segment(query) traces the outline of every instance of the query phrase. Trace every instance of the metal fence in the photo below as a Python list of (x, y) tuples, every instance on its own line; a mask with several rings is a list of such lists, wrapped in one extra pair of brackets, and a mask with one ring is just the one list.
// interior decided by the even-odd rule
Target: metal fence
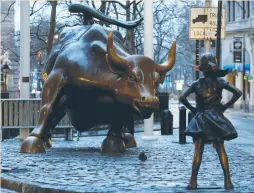
[[(3, 99), (1, 100), (2, 112), (2, 129), (13, 129), (30, 128), (34, 128), (36, 125), (39, 118), (39, 114), (41, 105), (41, 99)], [(59, 128), (71, 128), (73, 127), (70, 122), (67, 116), (66, 115), (56, 127)]]

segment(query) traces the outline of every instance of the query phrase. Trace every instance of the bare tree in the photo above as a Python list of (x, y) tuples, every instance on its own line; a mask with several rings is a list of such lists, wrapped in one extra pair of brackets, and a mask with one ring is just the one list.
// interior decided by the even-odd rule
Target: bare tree
[(173, 87), (170, 90), (170, 92), (177, 94), (174, 84), (175, 80), (179, 80), (183, 79), (185, 84), (188, 84), (193, 78), (193, 63), (192, 59), (194, 54), (194, 50), (195, 42), (190, 40), (189, 39), (189, 14), (190, 8), (197, 4), (193, 1), (181, 1), (181, 3), (177, 2), (166, 2), (158, 1), (154, 3), (154, 58), (157, 63), (163, 62), (166, 58), (169, 50), (173, 41), (176, 40), (177, 42), (177, 48), (176, 63), (174, 68), (169, 72), (168, 77), (168, 81), (170, 81)]
[(53, 40), (55, 32), (56, 20), (56, 13), (57, 1), (50, 1), (51, 7), (51, 11), (50, 24), (48, 36), (47, 45), (47, 53), (51, 53), (50, 52), (52, 49), (53, 44)]
[(14, 0), (10, 5), (8, 8), (7, 12), (1, 21), (1, 23), (5, 22), (10, 13), (10, 11), (13, 7), (16, 2), (16, 0)]

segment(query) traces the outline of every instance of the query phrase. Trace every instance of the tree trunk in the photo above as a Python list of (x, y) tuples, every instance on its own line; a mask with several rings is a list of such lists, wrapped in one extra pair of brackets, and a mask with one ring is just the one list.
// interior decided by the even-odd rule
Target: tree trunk
[[(127, 29), (126, 36), (126, 40), (125, 44), (127, 47), (131, 52), (133, 55), (135, 52), (134, 37), (134, 33), (133, 29), (129, 29), (128, 31)], [(131, 7), (130, 9), (131, 6), (129, 6), (130, 2), (131, 1), (126, 1), (126, 5), (128, 8), (126, 10), (126, 20), (129, 21), (131, 20), (131, 9), (130, 11)]]
[[(113, 5), (116, 16), (117, 21), (119, 18), (117, 8), (115, 3), (111, 4)], [(119, 26), (117, 26), (117, 31), (119, 31)]]
[[(106, 12), (107, 2), (102, 0), (101, 1), (101, 5), (99, 11), (100, 9), (100, 13), (101, 11), (105, 16)], [(103, 25), (107, 24), (103, 21), (100, 21), (99, 24), (103, 26)]]
[(51, 51), (53, 46), (54, 35), (56, 23), (56, 11), (57, 1), (50, 1), (51, 6), (51, 10), (50, 25), (48, 36), (47, 43), (47, 53), (48, 55)]

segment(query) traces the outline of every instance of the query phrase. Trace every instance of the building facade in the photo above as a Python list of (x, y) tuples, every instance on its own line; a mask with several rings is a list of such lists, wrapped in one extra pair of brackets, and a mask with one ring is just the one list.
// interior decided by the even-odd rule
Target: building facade
[[(224, 8), (226, 8), (226, 36), (225, 40), (222, 40), (222, 52), (221, 59), (222, 65), (224, 69), (228, 68), (230, 72), (226, 77), (229, 82), (239, 88), (244, 93), (240, 100), (238, 100), (234, 107), (237, 108), (246, 108), (247, 110), (250, 108), (254, 109), (254, 83), (252, 80), (248, 80), (254, 75), (254, 1), (225, 1), (224, 4)], [(225, 91), (224, 96), (228, 100), (231, 96), (231, 94)]]

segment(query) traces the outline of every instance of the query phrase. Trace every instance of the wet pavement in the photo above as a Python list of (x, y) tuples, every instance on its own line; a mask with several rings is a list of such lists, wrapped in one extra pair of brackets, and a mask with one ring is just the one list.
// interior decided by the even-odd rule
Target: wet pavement
[[(185, 188), (189, 180), (193, 153), (193, 145), (190, 138), (187, 138), (187, 144), (182, 145), (178, 144), (178, 134), (176, 129), (173, 136), (160, 136), (156, 141), (145, 141), (141, 139), (143, 133), (136, 134), (138, 147), (133, 149), (128, 149), (125, 154), (113, 155), (100, 154), (100, 145), (105, 136), (91, 137), (83, 137), (78, 141), (63, 141), (63, 139), (54, 139), (52, 148), (47, 150), (46, 154), (22, 154), (17, 152), (21, 142), (16, 140), (7, 140), (2, 143), (2, 166), (11, 169), (2, 174), (2, 178), (28, 184), (26, 192), (39, 192), (38, 187), (51, 189), (72, 192), (177, 192), (188, 192)], [(227, 151), (229, 158), (232, 180), (235, 186), (234, 192), (254, 192), (254, 159), (251, 155), (237, 148), (231, 142), (226, 144)], [(190, 192), (224, 192), (223, 185), (223, 173), (216, 153), (211, 144), (206, 146), (198, 180), (199, 190)], [(142, 162), (137, 158), (143, 150), (148, 157), (147, 161)], [(161, 135), (158, 131), (154, 134)], [(38, 189), (33, 189), (35, 185)]]
[[(7, 183), (9, 187), (14, 187), (23, 192), (43, 192), (47, 193), (66, 192), (167, 192), (254, 192), (254, 115), (244, 113), (240, 111), (228, 110), (225, 114), (232, 122), (238, 131), (239, 137), (236, 139), (225, 143), (226, 148), (229, 159), (232, 181), (235, 187), (234, 191), (227, 191), (223, 189), (223, 173), (215, 149), (209, 144), (205, 146), (205, 150), (198, 178), (198, 189), (194, 191), (187, 191), (186, 186), (190, 176), (193, 152), (193, 144), (191, 138), (187, 137), (187, 143), (180, 145), (178, 142), (178, 129), (173, 130), (175, 135), (161, 136), (159, 131), (155, 131), (155, 135), (159, 136), (157, 140), (153, 141), (148, 141), (142, 140), (143, 130), (142, 124), (136, 126), (136, 130), (140, 132), (135, 134), (138, 146), (137, 148), (128, 149), (125, 154), (112, 155), (100, 154), (100, 146), (105, 137), (106, 131), (100, 131), (101, 136), (91, 136), (81, 137), (78, 142), (75, 137), (73, 141), (65, 141), (62, 139), (53, 138), (53, 147), (47, 150), (46, 154), (26, 154), (18, 153), (21, 142), (13, 139), (2, 141), (2, 165), (6, 170), (1, 174), (2, 178), (2, 185)], [(177, 115), (177, 106), (170, 109), (174, 115), (174, 127), (179, 123), (179, 119)], [(143, 150), (148, 158), (146, 162), (141, 162), (138, 157)], [(156, 122), (155, 129), (159, 129), (160, 125)], [(4, 188), (2, 192), (9, 192)]]

